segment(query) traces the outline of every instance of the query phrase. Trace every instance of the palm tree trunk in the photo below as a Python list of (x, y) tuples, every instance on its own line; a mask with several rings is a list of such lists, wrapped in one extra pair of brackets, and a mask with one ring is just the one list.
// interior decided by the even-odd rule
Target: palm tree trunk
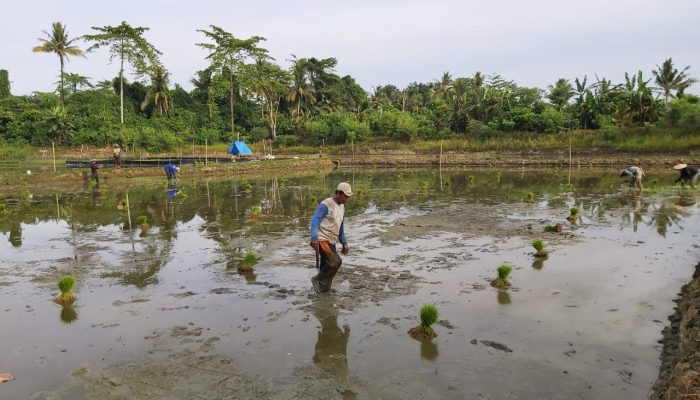
[(60, 60), (60, 69), (61, 67), (60, 76), (60, 95), (61, 103), (64, 107), (65, 106), (64, 93), (64, 60), (63, 56), (59, 56)]
[(234, 76), (232, 67), (231, 65), (230, 72), (230, 118), (231, 128), (231, 132), (233, 135), (235, 131), (234, 126)]

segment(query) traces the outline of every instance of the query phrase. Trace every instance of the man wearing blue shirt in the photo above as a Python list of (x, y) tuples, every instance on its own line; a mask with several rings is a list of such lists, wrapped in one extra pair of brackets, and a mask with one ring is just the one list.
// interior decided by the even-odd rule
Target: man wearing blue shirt
[(344, 231), (344, 205), (353, 193), (350, 185), (342, 181), (337, 187), (334, 195), (326, 199), (319, 204), (311, 219), (310, 226), (310, 246), (316, 250), (316, 265), (319, 270), (318, 274), (312, 278), (313, 287), (317, 294), (324, 293), (330, 291), (333, 278), (342, 264), (342, 260), (337, 253), (336, 243), (342, 243), (342, 254), (347, 255), (349, 250)]
[(176, 178), (176, 172), (180, 169), (174, 165), (175, 164), (169, 163), (165, 165), (164, 169), (166, 173), (167, 178), (169, 182), (173, 179)]

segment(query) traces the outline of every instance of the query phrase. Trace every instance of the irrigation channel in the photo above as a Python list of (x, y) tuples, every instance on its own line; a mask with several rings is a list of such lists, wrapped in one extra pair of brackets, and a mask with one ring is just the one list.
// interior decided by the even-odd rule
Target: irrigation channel
[[(337, 171), (327, 174), (224, 180), (184, 180), (175, 185), (147, 182), (138, 187), (86, 186), (62, 192), (0, 193), (0, 283), (1, 321), (0, 372), (11, 372), (16, 380), (0, 385), (1, 399), (191, 399), (195, 398), (332, 399), (644, 399), (658, 374), (661, 335), (680, 287), (689, 281), (700, 256), (700, 190), (671, 185), (676, 174), (648, 170), (643, 196), (621, 182), (618, 171), (584, 169), (569, 176), (553, 171), (436, 170), (404, 172)], [(308, 244), (308, 222), (316, 203), (328, 196), (342, 179), (352, 183), (354, 194), (347, 206), (345, 222), (351, 250), (334, 282), (335, 293), (318, 298), (311, 287), (315, 256)], [(419, 323), (420, 306), (435, 303), (440, 313), (434, 340), (420, 343), (406, 333)], [(53, 302), (59, 276), (74, 275), (76, 303), (63, 307)], [(498, 291), (489, 284), (501, 263), (513, 266), (510, 289)], [(252, 251), (259, 257), (252, 272), (237, 273), (242, 259)], [(549, 252), (548, 259), (535, 259), (531, 242), (539, 237)], [(572, 206), (581, 210), (576, 221), (566, 220)], [(543, 227), (561, 223), (563, 232), (545, 232)], [(142, 229), (135, 221), (146, 215), (150, 228)]]

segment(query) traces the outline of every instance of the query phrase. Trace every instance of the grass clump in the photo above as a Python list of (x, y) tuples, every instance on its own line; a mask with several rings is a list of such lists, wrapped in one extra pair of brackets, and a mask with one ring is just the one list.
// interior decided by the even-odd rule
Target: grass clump
[(422, 341), (425, 340), (430, 340), (438, 335), (435, 332), (432, 328), (432, 325), (436, 323), (439, 317), (439, 313), (436, 306), (432, 304), (426, 304), (421, 307), (420, 312), (420, 316), (421, 324), (416, 327), (412, 328), (407, 332), (414, 338)]
[(70, 303), (74, 301), (75, 297), (71, 290), (75, 282), (75, 278), (71, 275), (66, 275), (59, 278), (58, 285), (59, 289), (61, 293), (55, 299), (60, 303)]
[(538, 257), (546, 257), (548, 256), (548, 252), (549, 251), (545, 250), (543, 241), (540, 239), (534, 239), (532, 242), (532, 246), (536, 251), (535, 256)]
[(127, 201), (124, 199), (122, 199), (118, 204), (117, 209), (121, 211), (125, 211), (127, 208)]
[(512, 271), (512, 267), (508, 265), (504, 264), (497, 268), (498, 277), (491, 281), (491, 285), (497, 288), (503, 289), (507, 288), (511, 286), (511, 284), (509, 280), (509, 276)]

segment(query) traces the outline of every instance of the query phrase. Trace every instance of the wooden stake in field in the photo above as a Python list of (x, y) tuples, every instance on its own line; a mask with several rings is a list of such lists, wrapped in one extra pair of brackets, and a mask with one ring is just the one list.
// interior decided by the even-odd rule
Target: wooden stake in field
[(569, 136), (569, 165), (568, 184), (572, 183), (571, 182), (571, 178), (572, 160), (572, 147), (571, 136)]
[(128, 196), (128, 192), (126, 195), (127, 211), (129, 227), (129, 230), (132, 230), (132, 224), (130, 212), (130, 205)]
[(52, 145), (53, 161), (53, 172), (56, 173), (56, 163), (55, 146), (54, 141), (52, 141)]
[(439, 164), (439, 168), (440, 186), (441, 190), (443, 189), (442, 172), (442, 165), (443, 149), (443, 145), (441, 140), (440, 145), (440, 149)]
[(208, 165), (208, 139), (205, 139), (205, 166)]

